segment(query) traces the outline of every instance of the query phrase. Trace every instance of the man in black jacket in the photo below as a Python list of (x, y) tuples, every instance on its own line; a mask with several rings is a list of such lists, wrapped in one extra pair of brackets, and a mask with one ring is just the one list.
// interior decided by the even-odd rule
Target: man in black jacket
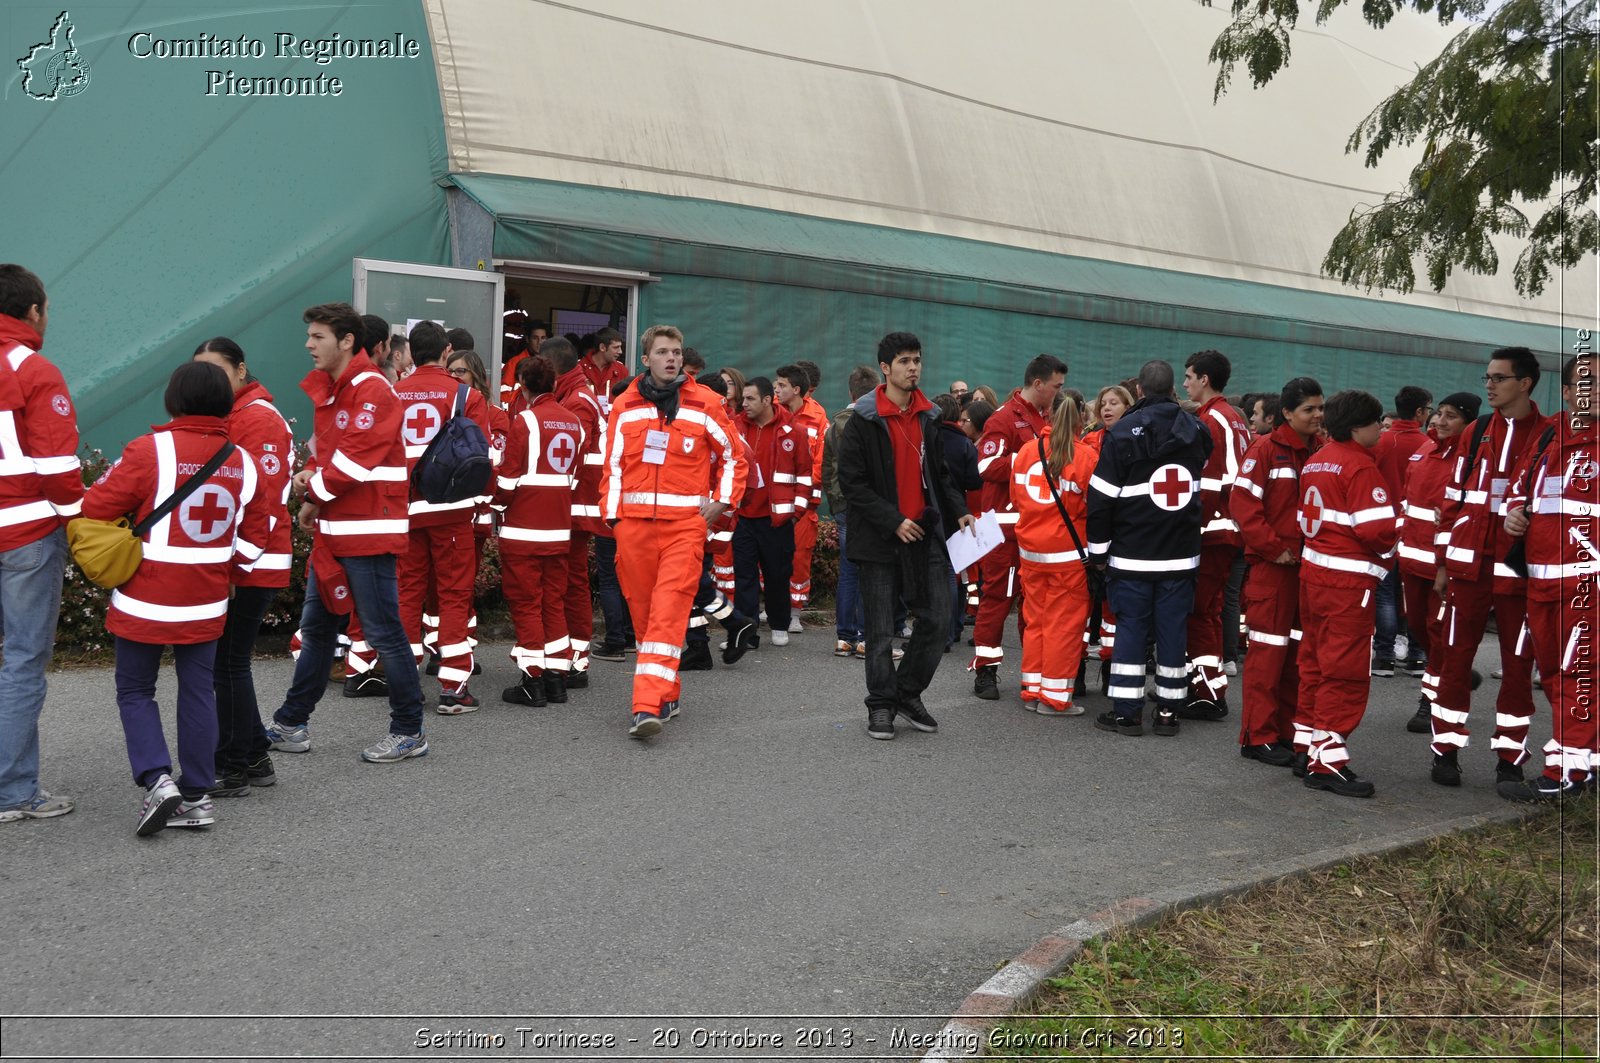
[(1157, 710), (1153, 730), (1158, 736), (1178, 734), (1177, 709), (1188, 703), (1187, 622), (1193, 606), (1201, 543), (1200, 477), (1213, 445), (1209, 434), (1192, 414), (1183, 411), (1173, 399), (1174, 373), (1170, 363), (1155, 359), (1142, 366), (1138, 380), (1143, 398), (1106, 431), (1088, 498), (1088, 551), (1095, 562), (1108, 565), (1108, 603), (1118, 619), (1108, 693), (1114, 708), (1095, 719), (1096, 728), (1132, 736), (1142, 734), (1147, 633), (1155, 627)]
[[(840, 433), (838, 478), (846, 504), (848, 558), (857, 564), (865, 621), (868, 733), (874, 739), (893, 739), (897, 713), (918, 730), (934, 733), (938, 725), (920, 700), (943, 654), (951, 608), (945, 536), (973, 524), (961, 494), (951, 485), (945, 471), (936, 408), (918, 389), (922, 363), (920, 341), (911, 333), (895, 332), (880, 340), (878, 356), (885, 383), (860, 398)], [(914, 632), (898, 669), (891, 658), (894, 614), (901, 598), (915, 620)]]

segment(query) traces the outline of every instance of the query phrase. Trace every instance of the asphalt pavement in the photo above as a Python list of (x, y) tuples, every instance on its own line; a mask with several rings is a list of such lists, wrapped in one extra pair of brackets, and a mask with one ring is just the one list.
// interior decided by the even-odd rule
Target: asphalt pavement
[[(874, 742), (866, 737), (862, 662), (832, 657), (832, 629), (819, 627), (686, 680), (683, 715), (647, 744), (625, 737), (631, 665), (595, 661), (591, 686), (566, 705), (532, 710), (497, 702), (514, 673), (504, 646), (485, 647), (479, 713), (426, 719), (431, 755), (391, 766), (361, 763), (358, 751), (386, 731), (387, 702), (329, 694), (312, 720), (309, 754), (275, 754), (279, 784), (218, 805), (222, 819), (213, 829), (134, 837), (139, 792), (129, 778), (109, 668), (54, 672), (42, 728), (45, 787), (76, 799), (77, 812), (61, 819), (0, 826), (0, 899), (6, 914), (0, 960), (0, 1058), (106, 1054), (200, 1058), (446, 1056), (744, 1058), (769, 1054), (775, 1034), (788, 1054), (869, 1058), (920, 1055), (910, 1037), (935, 1032), (968, 992), (1043, 933), (1126, 896), (1253, 875), (1254, 869), (1454, 826), (1506, 807), (1493, 791), (1493, 679), (1477, 695), (1463, 788), (1448, 791), (1429, 783), (1427, 738), (1403, 730), (1417, 700), (1416, 679), (1375, 679), (1367, 719), (1350, 743), (1354, 763), (1379, 791), (1368, 801), (1309, 791), (1288, 772), (1239, 758), (1236, 715), (1221, 723), (1186, 722), (1177, 738), (1114, 736), (1091, 727), (1104, 698), (1086, 697), (1086, 716), (1048, 720), (1019, 707), (1014, 643), (1002, 672), (1002, 701), (974, 700), (964, 653), (949, 654), (924, 699), (941, 730)], [(256, 670), (265, 711), (288, 684), (291, 662), (267, 659)], [(1549, 738), (1548, 707), (1536, 694), (1535, 751)], [(171, 738), (173, 680), (168, 668), (160, 692)]]

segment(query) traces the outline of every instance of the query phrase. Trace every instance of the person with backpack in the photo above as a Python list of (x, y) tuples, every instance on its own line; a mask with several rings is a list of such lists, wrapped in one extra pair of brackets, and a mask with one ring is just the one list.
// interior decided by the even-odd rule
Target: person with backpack
[(361, 752), (363, 761), (388, 764), (428, 754), (421, 716), (423, 701), (415, 658), (400, 619), (396, 558), (408, 548), (407, 465), (401, 433), (401, 409), (394, 392), (360, 345), (361, 319), (348, 303), (333, 303), (310, 307), (304, 314), (313, 369), (300, 384), (313, 402), (314, 423), (308, 463), (292, 480), (293, 490), (305, 496), (297, 520), (314, 535), (301, 620), (301, 647), (291, 686), (266, 731), (273, 750), (300, 753), (310, 750), (309, 719), (326, 690), (338, 633), (352, 610), (359, 616), (365, 637), (376, 650), (386, 676), (390, 713), (389, 733)]
[[(165, 407), (173, 420), (130, 442), (119, 459), (84, 495), (83, 516), (92, 520), (111, 521), (132, 513), (143, 556), (131, 578), (111, 592), (105, 624), (116, 640), (115, 691), (134, 781), (145, 790), (135, 832), (146, 837), (168, 827), (208, 827), (218, 818), (208, 793), (215, 787), (218, 725), (213, 673), (218, 641), (228, 619), (231, 580), (236, 562), (249, 567), (260, 559), (269, 540), (270, 505), (253, 456), (229, 441), (227, 420), (235, 401), (226, 373), (214, 364), (191, 361), (175, 369), (166, 388)], [(172, 646), (177, 677), (177, 716), (180, 777), (175, 782), (155, 691), (163, 650)]]
[(1533, 715), (1531, 659), (1525, 642), (1526, 580), (1504, 563), (1514, 540), (1502, 528), (1500, 517), (1514, 471), (1547, 422), (1530, 396), (1540, 377), (1539, 362), (1528, 348), (1497, 349), (1490, 357), (1484, 380), (1490, 412), (1476, 421), (1444, 494), (1439, 528), (1445, 537), (1434, 587), (1446, 604), (1439, 688), (1432, 709), (1432, 781), (1445, 787), (1461, 785), (1459, 753), (1469, 742), (1467, 722), (1471, 705), (1472, 665), (1491, 610), (1495, 616), (1503, 673), (1496, 704), (1495, 727), (1491, 747), (1496, 752), (1496, 783), (1522, 781), (1522, 763), (1527, 760), (1526, 735)]
[[(417, 663), (423, 660), (423, 616), (428, 600), (438, 601), (439, 714), (454, 715), (475, 711), (481, 703), (468, 689), (474, 662), (469, 633), (476, 569), (474, 519), (477, 498), (473, 495), (438, 501), (426, 499), (423, 486), (413, 482), (410, 487), (408, 548), (399, 559), (399, 614)], [(419, 465), (437, 439), (443, 438), (434, 458), (457, 461), (456, 456), (437, 453), (449, 442), (449, 424), (462, 415), (478, 428), (482, 459), (487, 463), (490, 426), (485, 397), (467, 381), (454, 378), (445, 368), (445, 360), (452, 348), (445, 330), (433, 321), (420, 321), (408, 336), (416, 371), (395, 386), (408, 481), (415, 479)]]

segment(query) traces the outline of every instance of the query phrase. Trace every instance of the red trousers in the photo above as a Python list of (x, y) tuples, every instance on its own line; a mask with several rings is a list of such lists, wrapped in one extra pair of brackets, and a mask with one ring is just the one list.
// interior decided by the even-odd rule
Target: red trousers
[(1244, 658), (1240, 745), (1292, 743), (1298, 752), (1309, 752), (1311, 730), (1296, 726), (1300, 677), (1298, 660), (1303, 641), (1299, 625), (1299, 566), (1257, 562), (1249, 568), (1242, 597), (1248, 632), (1249, 651)]
[(567, 555), (566, 574), (567, 583), (562, 595), (564, 602), (565, 626), (570, 642), (570, 670), (575, 673), (586, 672), (589, 666), (589, 648), (592, 641), (594, 624), (594, 609), (590, 581), (589, 563), (592, 533), (574, 528), (571, 533), (571, 545)]
[(510, 656), (524, 676), (537, 677), (548, 671), (564, 673), (570, 669), (572, 652), (567, 629), (568, 553), (502, 556), (502, 586), (517, 637)]
[(735, 571), (731, 532), (718, 532), (716, 537), (710, 540), (708, 547), (713, 559), (713, 578), (716, 588), (731, 600), (735, 592)]
[[(490, 534), (484, 530), (484, 525), (474, 521), (474, 565), (473, 574), (474, 598), (469, 611), (467, 628), (468, 636), (467, 641), (475, 653), (478, 642), (476, 635), (478, 624), (475, 600), (476, 579), (481, 571), (483, 554)], [(424, 603), (422, 620), (423, 628), (422, 642), (425, 652), (437, 655), (439, 644), (439, 626), (438, 603), (431, 593)]]
[(632, 711), (660, 716), (662, 703), (680, 698), (681, 684), (678, 668), (689, 617), (702, 572), (706, 537), (706, 522), (697, 514), (671, 520), (623, 518), (614, 527), (617, 550), (617, 576), (632, 619), (638, 650), (632, 692)]
[(423, 607), (430, 598), (439, 602), (440, 658), (439, 680), (442, 688), (451, 692), (464, 688), (471, 676), (474, 656), (468, 638), (468, 622), (472, 608), (476, 565), (474, 537), (469, 517), (457, 523), (411, 528), (408, 551), (398, 560), (400, 616), (417, 663), (423, 662)]
[(1373, 586), (1359, 590), (1301, 583), (1299, 602), (1303, 637), (1298, 662), (1301, 683), (1297, 722), (1309, 728), (1309, 772), (1330, 773), (1342, 770), (1350, 758), (1345, 743), (1364, 717), (1370, 685), (1370, 645), (1375, 632), (1375, 580)]
[(1050, 565), (1022, 561), (1020, 572), (1025, 623), (1022, 641), (1022, 701), (1027, 702), (1041, 701), (1054, 710), (1064, 712), (1073, 703), (1076, 674), (1083, 655), (1084, 644), (1081, 638), (1068, 637), (1065, 633), (1084, 630), (1090, 607), (1086, 576), (1080, 562)]
[(811, 573), (813, 556), (818, 537), (819, 517), (815, 511), (808, 509), (806, 513), (794, 522), (795, 547), (793, 557), (793, 568), (790, 580), (790, 595), (791, 609), (796, 613), (808, 604), (811, 591)]
[(1402, 571), (1400, 577), (1409, 642), (1408, 656), (1427, 656), (1428, 665), (1421, 682), (1422, 693), (1431, 703), (1437, 699), (1443, 655), (1442, 627), (1443, 607), (1433, 590), (1433, 581), (1426, 577), (1412, 575)]
[(1443, 754), (1466, 747), (1470, 738), (1467, 724), (1471, 703), (1470, 675), (1477, 649), (1484, 635), (1490, 610), (1494, 612), (1501, 653), (1502, 677), (1496, 703), (1495, 729), (1491, 745), (1501, 759), (1519, 765), (1529, 757), (1525, 741), (1533, 713), (1531, 673), (1532, 661), (1525, 634), (1526, 602), (1524, 594), (1493, 594), (1491, 576), (1479, 580), (1449, 579), (1446, 590), (1446, 605), (1442, 628), (1440, 680), (1432, 711), (1434, 754)]
[[(1010, 613), (1013, 600), (1022, 596), (1022, 589), (1017, 579), (1018, 549), (1014, 538), (1008, 537), (1005, 542), (984, 556), (979, 564), (982, 574), (982, 592), (973, 634), (975, 649), (974, 667), (999, 665), (1004, 657), (1002, 643), (1006, 619)], [(1019, 635), (1025, 635), (1026, 621), (1023, 609), (1018, 609)]]
[(1563, 581), (1563, 595), (1556, 601), (1527, 603), (1528, 619), (1544, 692), (1552, 707), (1552, 740), (1545, 746), (1547, 778), (1581, 782), (1600, 769), (1600, 709), (1596, 691), (1597, 639), (1600, 635), (1600, 624), (1594, 608), (1594, 579), (1590, 577), (1586, 594), (1575, 593), (1579, 580)]
[(1233, 545), (1203, 545), (1201, 549), (1193, 610), (1188, 620), (1187, 651), (1191, 668), (1190, 697), (1192, 701), (1219, 702), (1225, 700), (1229, 681), (1222, 662), (1223, 637), (1222, 624), (1223, 598), (1231, 566), (1239, 548)]

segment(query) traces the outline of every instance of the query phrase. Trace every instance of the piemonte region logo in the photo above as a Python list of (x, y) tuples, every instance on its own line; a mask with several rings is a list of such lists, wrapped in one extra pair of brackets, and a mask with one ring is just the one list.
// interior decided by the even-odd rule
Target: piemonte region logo
[(26, 55), (16, 61), (23, 74), (21, 86), (26, 95), (36, 100), (51, 101), (80, 94), (90, 83), (90, 69), (87, 61), (73, 43), (74, 26), (67, 11), (63, 10), (54, 22), (47, 41), (33, 46)]

